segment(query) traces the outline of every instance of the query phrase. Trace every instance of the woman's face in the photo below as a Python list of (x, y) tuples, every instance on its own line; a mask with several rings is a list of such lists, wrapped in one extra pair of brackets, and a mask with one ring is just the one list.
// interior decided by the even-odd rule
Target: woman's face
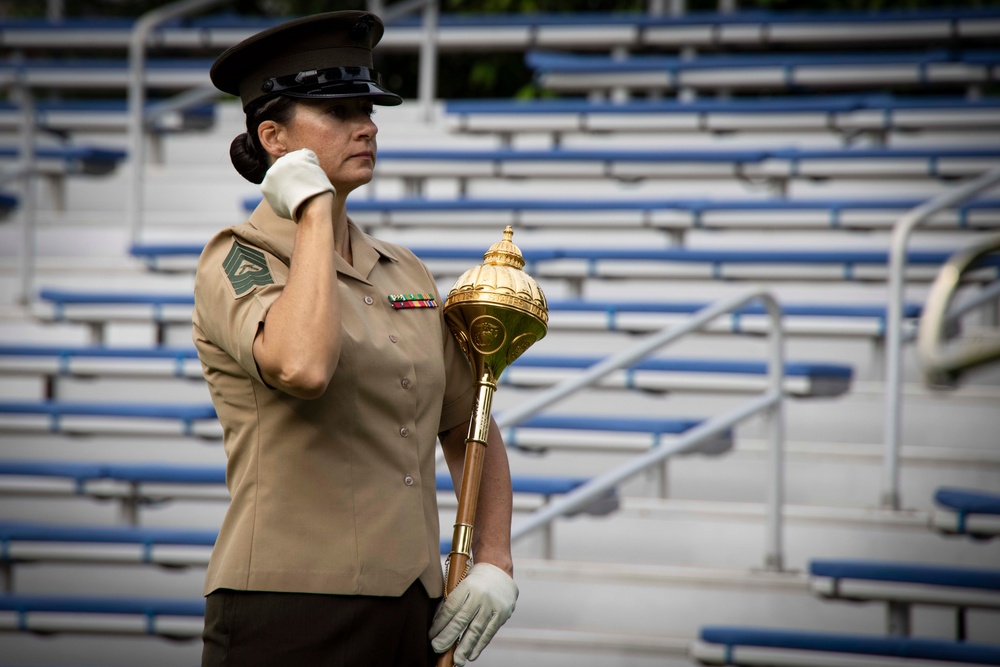
[(296, 100), (292, 119), (280, 128), (278, 138), (286, 153), (308, 147), (315, 152), (321, 166), (332, 184), (340, 194), (345, 195), (354, 189), (371, 181), (373, 177), (377, 151), (376, 140), (377, 128), (372, 119), (374, 105), (366, 98), (309, 99)]

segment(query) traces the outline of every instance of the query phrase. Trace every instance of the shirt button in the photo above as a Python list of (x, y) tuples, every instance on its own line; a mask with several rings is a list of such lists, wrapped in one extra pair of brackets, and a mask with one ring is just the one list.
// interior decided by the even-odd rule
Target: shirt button
[(392, 334), (390, 334), (389, 337), (389, 339), (392, 343), (396, 343), (398, 339), (396, 335)]
[(401, 384), (404, 389), (409, 389), (411, 385), (411, 381), (407, 377), (403, 377), (401, 381)]
[(403, 437), (408, 437), (409, 433), (409, 432), (408, 428), (404, 426), (400, 428), (399, 432), (402, 438)]
[(411, 476), (407, 475), (408, 476), (405, 476), (403, 481), (406, 486), (411, 486), (414, 484), (414, 480)]
[(364, 298), (365, 303), (368, 305), (372, 305), (374, 302), (373, 298), (370, 295), (366, 295)]

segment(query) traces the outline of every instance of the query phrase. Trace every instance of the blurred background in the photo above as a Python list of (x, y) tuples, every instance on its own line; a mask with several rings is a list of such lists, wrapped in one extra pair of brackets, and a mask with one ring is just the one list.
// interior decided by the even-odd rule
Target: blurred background
[[(246, 127), (239, 101), (215, 91), (207, 77), (212, 60), (231, 44), (293, 17), (337, 9), (370, 9), (387, 24), (375, 65), (405, 104), (377, 109), (379, 156), (376, 178), (349, 199), (350, 217), (372, 235), (411, 246), (437, 276), (441, 297), (509, 226), (550, 306), (549, 334), (504, 372), (494, 402), (514, 474), (517, 611), (476, 664), (541, 666), (892, 665), (1000, 664), (1000, 338), (998, 334), (1000, 192), (1000, 2), (399, 0), (392, 2), (0, 0), (0, 573), (0, 666), (176, 666), (200, 664), (204, 569), (228, 500), (221, 434), (191, 341), (194, 269), (200, 249), (217, 230), (243, 222), (260, 200), (259, 187), (242, 179), (229, 163), (228, 144)], [(442, 537), (446, 553), (457, 502), (439, 474)]]

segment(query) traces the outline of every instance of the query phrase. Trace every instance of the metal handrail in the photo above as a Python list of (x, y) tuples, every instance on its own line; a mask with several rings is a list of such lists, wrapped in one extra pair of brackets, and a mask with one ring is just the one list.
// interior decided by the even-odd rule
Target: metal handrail
[(756, 414), (764, 412), (770, 442), (768, 467), (770, 480), (766, 504), (764, 568), (780, 572), (783, 567), (782, 511), (784, 482), (784, 426), (783, 422), (784, 340), (780, 306), (768, 291), (756, 288), (701, 309), (683, 325), (667, 327), (637, 344), (605, 359), (578, 376), (567, 380), (534, 398), (497, 415), (496, 422), (502, 427), (519, 423), (559, 400), (581, 389), (594, 385), (607, 374), (627, 366), (678, 339), (701, 329), (717, 317), (736, 310), (755, 299), (763, 301), (772, 323), (769, 337), (768, 388), (763, 395), (740, 408), (702, 423), (668, 446), (656, 447), (621, 466), (593, 478), (576, 489), (544, 506), (512, 529), (511, 540), (516, 540), (538, 529), (549, 526), (556, 518), (573, 513), (604, 496), (624, 481), (678, 453), (686, 451)]
[(907, 245), (910, 236), (915, 229), (939, 212), (968, 200), (1000, 183), (1000, 167), (985, 173), (973, 180), (953, 190), (942, 193), (904, 214), (894, 225), (890, 253), (889, 280), (889, 295), (885, 344), (886, 354), (885, 393), (883, 429), (884, 445), (883, 482), (881, 503), (885, 507), (896, 510), (901, 509), (899, 462), (899, 455), (902, 418), (902, 378), (903, 306)]
[(197, 12), (222, 3), (227, 0), (180, 0), (174, 3), (154, 9), (141, 16), (133, 27), (129, 44), (128, 125), (128, 139), (130, 164), (126, 214), (131, 244), (138, 242), (142, 227), (144, 178), (146, 113), (145, 106), (145, 80), (146, 46), (150, 33), (163, 22)]
[[(960, 287), (963, 274), (974, 269), (977, 260), (1000, 249), (1000, 235), (993, 235), (984, 241), (978, 242), (952, 256), (941, 269), (929, 292), (920, 322), (918, 341), (918, 352), (926, 381), (934, 386), (951, 387), (956, 386), (962, 371), (1000, 358), (1000, 339), (994, 331), (992, 336), (975, 336), (958, 346), (946, 346), (947, 333), (951, 328), (949, 306)], [(1000, 282), (994, 282), (991, 287), (979, 291), (974, 298), (963, 304), (965, 310), (970, 302), (994, 303), (1000, 291)]]
[(439, 0), (402, 0), (387, 8), (379, 1), (368, 0), (368, 10), (379, 15), (386, 25), (396, 19), (418, 10), (422, 10), (422, 36), (419, 51), (418, 90), (418, 100), (421, 111), (421, 117), (424, 122), (430, 122), (433, 118), (433, 109), (436, 96), (437, 62), (437, 34), (439, 10)]
[[(22, 111), (22, 128), (19, 151), (19, 164), (12, 175), (20, 178), (22, 186), (22, 194), (20, 223), (21, 227), (19, 257), (19, 288), (18, 301), (23, 306), (28, 306), (33, 296), (35, 267), (37, 252), (37, 206), (35, 189), (36, 163), (36, 109), (33, 91), (24, 79), (24, 67), (18, 67), (18, 80), (14, 88), (14, 93), (19, 99)], [(19, 60), (23, 58), (23, 53), (18, 53), (15, 57)]]

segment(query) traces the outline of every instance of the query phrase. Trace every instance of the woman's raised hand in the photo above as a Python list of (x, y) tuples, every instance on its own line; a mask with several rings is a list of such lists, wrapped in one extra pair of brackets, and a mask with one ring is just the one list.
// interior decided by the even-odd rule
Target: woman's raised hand
[(278, 216), (298, 222), (300, 209), (305, 202), (315, 196), (324, 192), (337, 193), (320, 165), (317, 156), (311, 149), (303, 148), (286, 154), (276, 160), (267, 171), (261, 185), (262, 192), (271, 207)]

